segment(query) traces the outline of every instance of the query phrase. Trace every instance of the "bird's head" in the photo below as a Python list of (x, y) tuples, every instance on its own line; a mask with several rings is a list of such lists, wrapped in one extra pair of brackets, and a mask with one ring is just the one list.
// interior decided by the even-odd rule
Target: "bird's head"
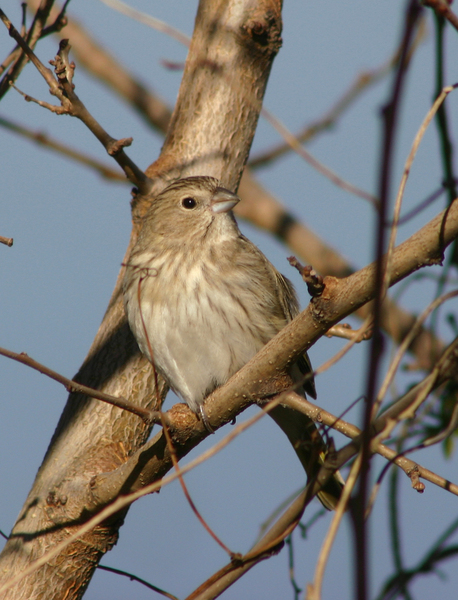
[(211, 239), (214, 235), (225, 237), (239, 232), (231, 211), (240, 200), (236, 194), (222, 187), (219, 181), (215, 178), (203, 176), (195, 176), (182, 179), (175, 181), (166, 188), (156, 197), (146, 215), (144, 225), (142, 229), (142, 237), (160, 236), (171, 241), (176, 241), (180, 240), (184, 243), (198, 237)]

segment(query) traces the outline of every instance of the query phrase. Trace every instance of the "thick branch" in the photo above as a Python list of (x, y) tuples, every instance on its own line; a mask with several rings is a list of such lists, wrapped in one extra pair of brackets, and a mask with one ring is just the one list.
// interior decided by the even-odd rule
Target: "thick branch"
[[(166, 179), (177, 174), (205, 173), (222, 179), (228, 187), (235, 189), (248, 155), (272, 61), (279, 46), (281, 27), (281, 5), (277, 0), (232, 0), (222, 4), (211, 0), (201, 0), (193, 41), (188, 57), (177, 107), (161, 158), (148, 172), (156, 178), (156, 190), (165, 184)], [(7, 578), (24, 569), (33, 559), (69, 535), (68, 529), (60, 527), (59, 523), (76, 523), (81, 511), (81, 491), (87, 489), (94, 475), (115, 470), (146, 442), (151, 430), (135, 416), (95, 400), (73, 393), (63, 413), (37, 478), (0, 559), (0, 577)], [(150, 365), (140, 354), (125, 320), (120, 288), (121, 272), (103, 322), (86, 359), (76, 378), (79, 383), (117, 397), (124, 397), (144, 409), (159, 408)], [(70, 600), (81, 596), (99, 559), (115, 543), (122, 516), (84, 535), (82, 542), (76, 542), (7, 592), (6, 598), (29, 599), (45, 596), (50, 600), (65, 597)], [(136, 198), (136, 214), (148, 205), (152, 198)], [(161, 382), (158, 396), (163, 399), (166, 389)]]

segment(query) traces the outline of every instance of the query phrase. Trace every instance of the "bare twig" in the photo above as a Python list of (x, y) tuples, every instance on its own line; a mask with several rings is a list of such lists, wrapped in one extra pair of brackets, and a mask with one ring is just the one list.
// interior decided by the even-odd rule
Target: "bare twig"
[(11, 247), (13, 244), (13, 238), (9, 238), (2, 236), (0, 236), (0, 243), (1, 243), (9, 247)]
[(346, 181), (325, 165), (313, 157), (302, 145), (297, 139), (282, 122), (265, 108), (262, 108), (262, 115), (277, 131), (291, 148), (295, 152), (301, 157), (323, 176), (327, 178), (335, 185), (356, 196), (366, 200), (375, 207), (379, 206), (377, 198), (358, 187)]
[(445, 302), (458, 296), (458, 290), (454, 290), (431, 302), (418, 318), (411, 330), (397, 350), (396, 354), (390, 365), (375, 402), (374, 402), (372, 418), (374, 418), (378, 411), (381, 403), (398, 369), (400, 363), (407, 349), (429, 315)]
[[(393, 221), (388, 246), (386, 263), (382, 290), (380, 295), (385, 296), (389, 284), (391, 265), (391, 258), (395, 245), (402, 202), (407, 181), (417, 152), (424, 135), (429, 125), (436, 114), (439, 110), (448, 94), (458, 87), (458, 83), (454, 85), (443, 88), (441, 92), (426, 115), (415, 137), (410, 151), (406, 161), (395, 203)], [(374, 406), (375, 412), (377, 411), (377, 401)], [(415, 338), (411, 337), (411, 341)]]
[(361, 455), (359, 455), (353, 464), (346, 482), (340, 499), (327, 534), (322, 545), (316, 566), (313, 584), (308, 584), (307, 589), (306, 600), (321, 600), (321, 592), (325, 568), (336, 536), (349, 502), (351, 494), (357, 481), (361, 467)]
[(333, 337), (337, 337), (350, 340), (355, 340), (356, 343), (360, 343), (362, 341), (366, 341), (370, 339), (372, 335), (372, 331), (370, 327), (364, 326), (356, 330), (352, 329), (350, 324), (344, 323), (340, 323), (330, 328), (325, 335), (330, 338)]
[(310, 501), (310, 491), (307, 487), (294, 501), (269, 530), (251, 549), (249, 553), (245, 555), (236, 563), (230, 563), (221, 569), (189, 595), (186, 600), (209, 600), (215, 597), (241, 577), (256, 564), (262, 560), (278, 552), (283, 547), (283, 541), (298, 524), (306, 507)]
[(373, 425), (379, 432), (386, 427), (386, 423), (395, 423), (401, 419), (413, 418), (415, 413), (421, 402), (425, 400), (428, 393), (449, 379), (456, 376), (458, 361), (458, 336), (445, 350), (433, 369), (430, 374), (423, 379), (423, 381), (412, 388), (385, 411), (376, 419)]
[(448, 426), (441, 432), (435, 436), (429, 438), (422, 443), (420, 447), (427, 447), (438, 443), (444, 440), (455, 432), (458, 426), (458, 401), (454, 407), (452, 413)]
[[(442, 104), (436, 114), (436, 123), (438, 132), (443, 175), (443, 184), (447, 192), (448, 200), (450, 204), (458, 194), (454, 164), (454, 146), (452, 136), (450, 129), (450, 119), (447, 113), (447, 108), (445, 104)], [(436, 10), (435, 17), (435, 85), (436, 89), (435, 93), (439, 96), (445, 84), (445, 66), (446, 62), (445, 55), (445, 33), (446, 21), (442, 15)], [(437, 295), (442, 295), (450, 264), (458, 265), (458, 245), (455, 243), (449, 256), (449, 260), (443, 273), (441, 281), (439, 282)]]
[(446, 18), (454, 28), (458, 30), (458, 16), (451, 10), (450, 6), (451, 2), (450, 3), (446, 0), (421, 0), (424, 6), (432, 8), (437, 14), (439, 16)]
[(22, 38), (4, 13), (0, 9), (0, 17), (8, 29), (10, 36), (14, 38), (48, 84), (51, 94), (57, 97), (61, 103), (61, 107), (52, 107), (47, 103), (27, 97), (27, 99), (38, 102), (41, 106), (45, 106), (54, 112), (64, 113), (78, 118), (84, 123), (103, 145), (108, 153), (113, 156), (125, 173), (127, 177), (139, 190), (143, 194), (148, 194), (151, 189), (152, 182), (135, 164), (125, 153), (123, 148), (131, 144), (131, 138), (116, 140), (107, 133), (89, 112), (74, 91), (74, 86), (72, 82), (75, 65), (69, 62), (68, 55), (71, 48), (67, 40), (62, 40), (59, 46), (59, 52), (51, 63), (55, 68), (57, 80), (53, 76), (51, 70), (45, 67)]
[[(288, 393), (282, 398), (282, 403), (337, 431), (356, 442), (361, 434), (361, 430), (354, 425), (321, 408), (298, 395), (293, 393)], [(378, 454), (400, 467), (409, 477), (413, 469), (419, 469), (418, 473), (421, 478), (453, 494), (458, 496), (458, 484), (455, 484), (431, 471), (421, 466), (417, 463), (399, 454), (394, 450), (376, 440), (371, 443), (371, 452)], [(337, 452), (338, 468), (345, 462), (358, 453), (359, 444), (352, 446), (347, 446)], [(381, 425), (385, 425), (386, 421), (380, 421)], [(345, 460), (341, 459), (345, 455)]]
[[(72, 16), (65, 29), (65, 36), (72, 40), (72, 47), (76, 56), (78, 66), (86, 69), (92, 76), (112, 90), (127, 102), (144, 119), (147, 124), (164, 134), (170, 121), (171, 110), (164, 102), (121, 64), (119, 58), (115, 58), (93, 38), (83, 26), (79, 24), (76, 18)], [(32, 10), (36, 9), (40, 0), (28, 0), (28, 5)], [(53, 9), (52, 15), (57, 17), (57, 9)]]
[[(398, 226), (402, 225), (406, 223), (410, 220), (418, 215), (440, 197), (444, 193), (445, 189), (443, 184), (442, 186), (430, 194), (423, 200), (419, 202), (416, 206), (399, 218), (397, 222)], [(387, 227), (392, 227), (395, 221), (391, 220), (386, 222), (385, 225)]]
[(366, 396), (362, 425), (361, 470), (357, 492), (351, 502), (350, 511), (353, 523), (356, 554), (355, 561), (355, 596), (360, 600), (368, 599), (369, 578), (367, 547), (368, 539), (365, 517), (368, 493), (370, 458), (371, 432), (370, 428), (373, 405), (376, 399), (376, 382), (383, 351), (382, 322), (382, 306), (385, 293), (385, 271), (386, 231), (384, 226), (388, 212), (395, 138), (397, 131), (397, 121), (400, 109), (400, 102), (403, 94), (406, 70), (408, 65), (407, 58), (414, 39), (414, 34), (421, 10), (415, 0), (410, 0), (407, 7), (400, 47), (401, 51), (389, 100), (383, 110), (383, 137), (379, 177), (378, 208), (378, 220), (376, 228), (374, 251), (376, 262), (374, 282), (375, 294), (373, 312), (373, 335), (370, 345), (369, 363), (367, 371)]
[[(307, 143), (320, 133), (328, 130), (335, 126), (336, 122), (349, 107), (371, 86), (377, 83), (390, 72), (390, 71), (397, 63), (401, 49), (398, 47), (391, 57), (381, 65), (371, 70), (363, 72), (356, 76), (354, 80), (328, 112), (311, 123), (305, 126), (303, 130), (296, 134), (297, 140), (302, 143)], [(253, 169), (266, 166), (278, 158), (291, 150), (290, 144), (281, 144), (269, 150), (256, 155), (248, 161), (248, 166)], [(419, 45), (425, 37), (424, 28), (419, 27), (413, 49)]]
[(28, 366), (37, 371), (64, 385), (69, 392), (77, 392), (97, 399), (132, 413), (138, 416), (147, 424), (156, 423), (161, 423), (160, 413), (154, 411), (150, 411), (136, 405), (121, 397), (115, 397), (110, 395), (88, 387), (65, 377), (34, 360), (25, 353), (16, 353), (0, 347), (0, 355), (4, 356)]
[[(12, 66), (0, 82), (0, 99), (9, 91), (11, 84), (15, 82), (30, 58), (29, 54), (23, 50), (25, 44), (29, 49), (33, 49), (38, 41), (42, 36), (44, 28), (55, 0), (45, 0), (40, 3), (34, 16), (33, 22), (25, 39), (14, 29), (2, 10), (0, 8), (0, 17), (9, 30), (10, 36), (15, 39), (22, 51), (14, 50), (7, 59), (3, 65), (3, 70), (12, 63)], [(12, 34), (13, 29), (17, 36)]]
[(164, 434), (167, 442), (167, 446), (169, 450), (173, 465), (177, 474), (182, 490), (192, 510), (200, 523), (213, 539), (231, 558), (231, 560), (235, 560), (238, 555), (230, 550), (215, 533), (207, 523), (197, 508), (188, 490), (183, 478), (180, 466), (179, 467), (177, 455), (172, 442), (165, 420), (163, 420), (162, 425)]
[(97, 568), (105, 571), (115, 573), (115, 574), (127, 577), (132, 581), (136, 581), (140, 583), (146, 587), (162, 595), (171, 600), (178, 600), (177, 597), (169, 593), (139, 577), (131, 573), (111, 567), (98, 564)]
[(0, 117), (0, 126), (6, 129), (33, 141), (34, 142), (69, 158), (94, 170), (100, 175), (105, 178), (112, 181), (125, 183), (129, 183), (125, 176), (122, 172), (113, 170), (109, 165), (103, 163), (98, 160), (68, 146), (54, 139), (45, 133), (40, 131), (34, 131), (25, 126)]
[(134, 8), (119, 0), (100, 0), (106, 5), (124, 15), (169, 36), (188, 48), (192, 40), (180, 31), (167, 23)]
[(323, 277), (319, 275), (313, 270), (312, 266), (304, 266), (298, 261), (296, 257), (292, 256), (288, 257), (288, 261), (292, 267), (296, 268), (301, 275), (302, 279), (306, 283), (308, 291), (311, 297), (320, 297), (324, 290), (324, 286)]
[[(447, 547), (443, 547), (447, 539), (458, 529), (458, 518), (447, 528), (422, 558), (411, 568), (402, 570), (397, 572), (386, 581), (381, 592), (375, 600), (392, 600), (405, 592), (408, 583), (412, 581), (415, 577), (424, 576), (426, 573), (433, 572), (437, 575), (439, 572), (439, 564), (444, 561), (456, 556), (458, 552), (458, 548), (455, 544)], [(410, 598), (406, 596), (406, 600)]]

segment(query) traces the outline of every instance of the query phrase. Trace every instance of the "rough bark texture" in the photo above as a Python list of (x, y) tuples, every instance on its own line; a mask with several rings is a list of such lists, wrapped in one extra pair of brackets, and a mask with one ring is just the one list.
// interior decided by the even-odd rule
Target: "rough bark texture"
[[(176, 107), (160, 159), (147, 172), (155, 181), (155, 192), (162, 188), (169, 178), (202, 173), (220, 178), (228, 188), (236, 189), (251, 145), (272, 61), (280, 45), (281, 21), (281, 3), (273, 0), (258, 1), (252, 0), (203, 0), (200, 4), (193, 38)], [(35, 482), (0, 558), (0, 586), (70, 534), (89, 516), (83, 510), (91, 479), (96, 475), (115, 470), (143, 445), (150, 431), (139, 418), (98, 401), (71, 393)], [(154, 407), (156, 403), (153, 374), (149, 364), (140, 354), (126, 323), (120, 290), (121, 272), (102, 324), (87, 357), (76, 378), (80, 382), (111, 394), (123, 396), (144, 407)], [(124, 515), (119, 515), (82, 538), (81, 542), (70, 545), (61, 554), (2, 595), (6, 599), (81, 599), (100, 557), (115, 543)], [(140, 216), (152, 199), (136, 197), (134, 217)], [(164, 396), (165, 386), (160, 382), (160, 397)]]

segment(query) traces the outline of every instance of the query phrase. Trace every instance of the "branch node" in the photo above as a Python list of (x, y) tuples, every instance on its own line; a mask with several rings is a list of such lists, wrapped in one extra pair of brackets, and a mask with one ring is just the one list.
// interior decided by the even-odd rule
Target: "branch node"
[(425, 484), (421, 481), (420, 480), (420, 471), (418, 465), (414, 465), (416, 466), (408, 473), (408, 475), (411, 480), (411, 484), (413, 489), (414, 489), (419, 493), (423, 493), (425, 489)]
[(339, 337), (344, 339), (353, 340), (357, 343), (371, 339), (373, 332), (373, 328), (371, 327), (365, 328), (362, 332), (361, 328), (354, 331), (348, 323), (340, 323), (333, 326), (327, 331), (325, 335), (329, 338), (334, 337)]
[(308, 292), (312, 298), (319, 297), (321, 296), (325, 288), (323, 277), (319, 275), (313, 270), (312, 266), (304, 266), (298, 261), (296, 257), (292, 256), (287, 258), (292, 267), (298, 270), (307, 286)]
[(54, 70), (59, 82), (65, 83), (67, 82), (74, 88), (72, 81), (75, 69), (75, 63), (69, 61), (69, 54), (71, 47), (68, 39), (62, 39), (59, 44), (59, 50), (54, 60), (50, 60), (49, 63), (54, 66)]
[(241, 567), (243, 564), (243, 555), (240, 553), (231, 553), (230, 558), (231, 564), (236, 567)]
[(123, 150), (123, 148), (127, 147), (131, 145), (133, 141), (132, 137), (128, 138), (123, 138), (119, 140), (114, 140), (110, 141), (107, 145), (107, 151), (110, 156), (114, 156)]

